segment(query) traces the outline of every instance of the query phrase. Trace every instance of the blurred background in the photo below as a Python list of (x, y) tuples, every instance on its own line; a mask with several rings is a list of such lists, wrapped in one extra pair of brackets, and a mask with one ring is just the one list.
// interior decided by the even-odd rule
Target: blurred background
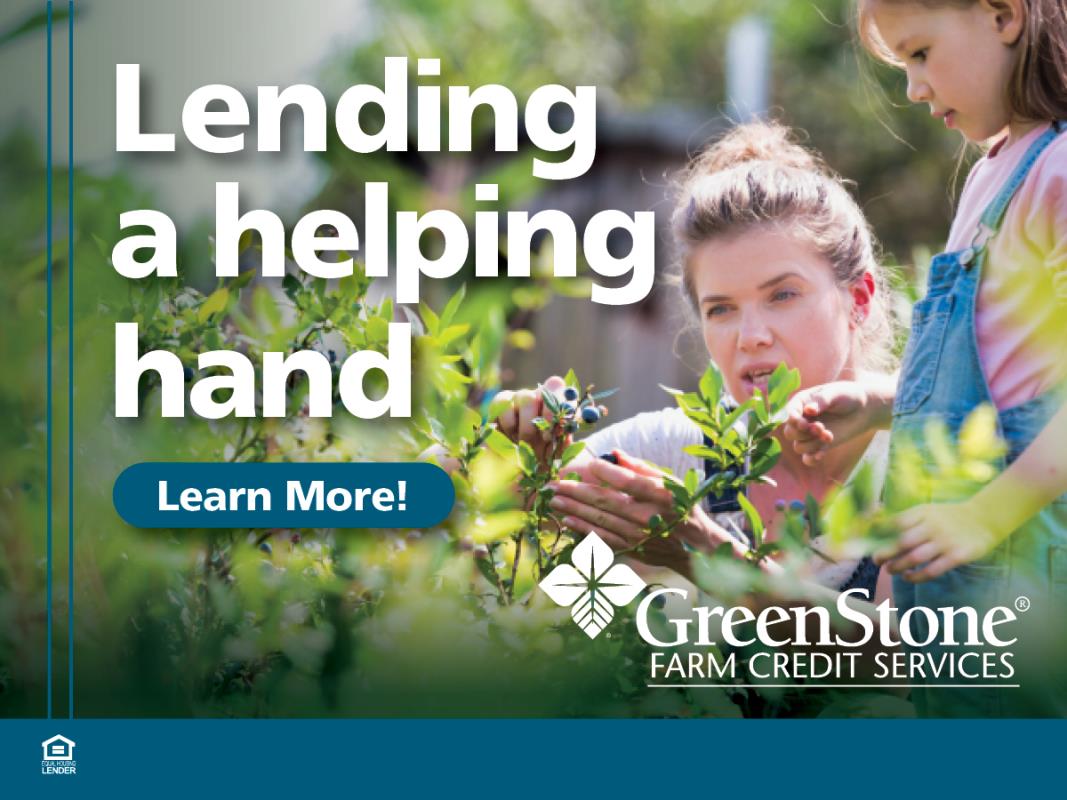
[[(329, 206), (361, 220), (365, 181), (389, 181), (391, 211), (449, 208), (472, 219), (475, 182), (500, 183), (500, 210), (558, 208), (570, 214), (579, 229), (602, 208), (655, 211), (660, 229), (656, 252), (657, 289), (643, 303), (619, 309), (596, 306), (581, 297), (545, 297), (527, 284), (485, 288), (515, 331), (531, 331), (512, 336), (503, 374), (506, 386), (528, 385), (569, 367), (601, 386), (622, 386), (614, 412), (624, 415), (664, 405), (657, 383), (687, 386), (703, 367), (699, 337), (687, 335), (687, 312), (669, 278), (675, 270), (667, 227), (672, 206), (672, 178), (690, 156), (734, 122), (763, 114), (795, 127), (848, 180), (884, 246), (886, 262), (910, 268), (916, 248), (939, 246), (947, 234), (960, 140), (919, 109), (905, 107), (902, 76), (874, 64), (853, 44), (849, 0), (709, 0), (527, 2), (320, 0), (311, 3), (195, 2), (176, 4), (113, 0), (76, 3), (75, 160), (87, 172), (122, 175), (178, 222), (183, 266), (191, 280), (209, 283), (208, 241), (216, 180), (240, 180), (243, 203), (276, 210), (290, 226), (304, 212)], [(529, 177), (530, 146), (520, 127), (520, 153), (493, 152), (491, 112), (478, 110), (470, 154), (403, 153), (352, 154), (333, 138), (326, 154), (303, 154), (295, 115), (288, 115), (291, 145), (278, 154), (207, 155), (182, 142), (179, 121), (182, 102), (195, 87), (214, 82), (234, 85), (253, 99), (257, 85), (313, 83), (334, 99), (352, 83), (381, 85), (383, 56), (412, 58), (411, 88), (436, 82), (414, 76), (414, 58), (441, 58), (440, 86), (500, 83), (514, 90), (520, 105), (539, 84), (596, 85), (599, 100), (597, 156), (591, 170), (576, 180), (552, 182)], [(6, 3), (2, 21), (10, 33), (0, 52), (0, 67), (12, 80), (0, 118), (10, 149), (18, 138), (40, 140), (44, 122), (44, 62), (38, 58), (43, 31), (26, 27), (38, 3)], [(179, 131), (177, 154), (114, 154), (114, 63), (141, 63), (145, 90), (144, 117), (154, 130)], [(54, 33), (58, 76), (65, 76), (66, 24)], [(59, 166), (67, 160), (65, 125), (57, 125), (53, 154)], [(56, 107), (63, 120), (65, 81), (56, 81)], [(540, 262), (550, 265), (547, 246)]]
[[(960, 140), (919, 108), (905, 108), (903, 76), (873, 64), (853, 42), (849, 0), (315, 0), (311, 2), (248, 0), (86, 0), (74, 4), (74, 225), (68, 226), (67, 4), (54, 4), (54, 287), (47, 283), (45, 247), (45, 18), (39, 1), (13, 0), (0, 8), (0, 73), (6, 78), (0, 125), (0, 258), (4, 273), (0, 349), (9, 379), (0, 384), (3, 454), (0, 479), (0, 712), (18, 715), (43, 715), (45, 527), (49, 506), (59, 527), (68, 509), (65, 431), (67, 391), (75, 396), (79, 603), (100, 612), (81, 617), (86, 652), (127, 654), (138, 675), (154, 675), (174, 630), (161, 626), (156, 639), (141, 632), (170, 614), (187, 624), (191, 599), (209, 591), (192, 577), (204, 564), (190, 537), (145, 537), (118, 524), (110, 505), (110, 476), (139, 456), (210, 459), (234, 450), (227, 431), (193, 421), (110, 426), (112, 322), (132, 318), (133, 290), (106, 263), (122, 211), (146, 207), (166, 211), (178, 225), (181, 280), (207, 293), (215, 286), (211, 257), (215, 181), (240, 180), (243, 208), (270, 208), (290, 226), (305, 212), (325, 207), (345, 211), (362, 227), (365, 182), (389, 182), (391, 213), (448, 208), (472, 221), (474, 183), (499, 184), (499, 210), (563, 209), (581, 229), (602, 208), (657, 213), (656, 289), (640, 304), (615, 308), (592, 305), (584, 281), (551, 280), (551, 248), (539, 248), (533, 280), (473, 282), (458, 319), (502, 331), (492, 389), (526, 386), (570, 368), (599, 387), (622, 387), (611, 401), (612, 420), (668, 405), (658, 383), (691, 389), (706, 361), (672, 277), (675, 269), (668, 235), (673, 177), (701, 147), (737, 121), (763, 114), (795, 127), (853, 187), (905, 289), (916, 284), (915, 268), (947, 238), (954, 187), (962, 178)], [(541, 84), (595, 85), (598, 91), (597, 156), (586, 175), (560, 183), (530, 177), (531, 146), (520, 127), (519, 153), (493, 153), (491, 115), (476, 114), (472, 153), (425, 154), (401, 153), (353, 154), (332, 136), (326, 154), (304, 154), (295, 115), (288, 115), (290, 145), (277, 154), (207, 155), (182, 142), (180, 116), (185, 97), (204, 83), (229, 83), (253, 99), (257, 85), (312, 83), (334, 100), (353, 83), (381, 85), (384, 56), (410, 57), (410, 85), (506, 85), (520, 103)], [(114, 152), (115, 63), (141, 63), (144, 119), (153, 130), (178, 132), (178, 153), (118, 155)], [(99, 713), (190, 714), (186, 700), (163, 699), (167, 688), (149, 681), (124, 704), (102, 691), (87, 706)], [(55, 528), (55, 688), (65, 689), (66, 528)], [(54, 302), (55, 496), (46, 498), (46, 302)], [(67, 362), (68, 245), (75, 254), (76, 357), (70, 386)], [(311, 621), (302, 653), (316, 641), (328, 663), (343, 605), (329, 603), (331, 635)], [(219, 635), (179, 653), (216, 665), (231, 640)], [(474, 268), (470, 265), (448, 285), (430, 283), (429, 304), (438, 309)], [(433, 57), (441, 61), (440, 79), (414, 78), (414, 59)], [(378, 299), (391, 291), (385, 282), (370, 289)]]

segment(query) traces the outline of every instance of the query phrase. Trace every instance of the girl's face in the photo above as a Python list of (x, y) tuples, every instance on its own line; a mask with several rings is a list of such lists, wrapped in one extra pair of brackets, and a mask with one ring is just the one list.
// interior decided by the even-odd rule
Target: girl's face
[(770, 226), (723, 238), (718, 236), (693, 249), (688, 263), (701, 317), (704, 340), (711, 359), (723, 372), (729, 393), (740, 402), (748, 398), (756, 386), (766, 393), (769, 375), (781, 361), (800, 371), (802, 388), (854, 377), (852, 334), (857, 303), (853, 292), (870, 299), (863, 284), (851, 291), (836, 286), (829, 262), (802, 238)]
[(908, 81), (907, 96), (912, 103), (927, 103), (931, 114), (972, 141), (984, 141), (1002, 132), (1011, 120), (1007, 91), (1017, 55), (1011, 46), (1021, 34), (1021, 0), (996, 6), (984, 1), (964, 7), (956, 5), (926, 6), (919, 2), (891, 2), (871, 0), (873, 21), (884, 42), (903, 62)]

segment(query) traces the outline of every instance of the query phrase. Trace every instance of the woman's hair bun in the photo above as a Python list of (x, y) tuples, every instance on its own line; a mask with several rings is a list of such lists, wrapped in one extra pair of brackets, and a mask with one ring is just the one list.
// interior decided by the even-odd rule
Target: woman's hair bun
[[(855, 334), (861, 368), (892, 370), (895, 331), (885, 273), (876, 259), (874, 238), (862, 212), (840, 178), (823, 161), (817, 153), (797, 142), (789, 128), (767, 120), (737, 125), (701, 153), (681, 174), (671, 225), (677, 247), (682, 288), (693, 308), (699, 309), (691, 257), (697, 247), (717, 238), (746, 233), (764, 224), (786, 225), (791, 233), (813, 246), (826, 260), (838, 287), (849, 288), (869, 274), (877, 283), (869, 316)], [(713, 268), (714, 260), (704, 260), (704, 268)]]
[(694, 165), (694, 172), (711, 173), (729, 169), (746, 162), (768, 162), (779, 166), (788, 167), (824, 174), (828, 172), (821, 159), (811, 151), (795, 141), (789, 128), (778, 123), (767, 121), (757, 121), (736, 126), (703, 152)]

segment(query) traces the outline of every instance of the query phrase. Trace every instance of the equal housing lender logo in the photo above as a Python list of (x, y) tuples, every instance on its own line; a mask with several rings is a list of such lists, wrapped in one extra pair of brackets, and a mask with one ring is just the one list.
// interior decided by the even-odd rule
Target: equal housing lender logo
[(73, 758), (73, 750), (76, 744), (74, 741), (61, 735), (56, 735), (42, 742), (42, 755), (41, 770), (44, 775), (71, 775), (76, 774), (76, 762)]
[(625, 606), (633, 600), (647, 584), (626, 564), (614, 564), (614, 552), (596, 533), (591, 532), (574, 549), (571, 556), (572, 564), (560, 564), (540, 582), (540, 586), (557, 605), (572, 607), (572, 619), (591, 638), (595, 638), (613, 619), (615, 606)]

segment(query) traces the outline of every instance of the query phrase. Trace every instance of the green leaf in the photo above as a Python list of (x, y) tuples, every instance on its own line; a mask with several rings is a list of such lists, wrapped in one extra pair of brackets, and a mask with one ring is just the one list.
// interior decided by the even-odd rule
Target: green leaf
[(758, 424), (762, 425), (768, 423), (770, 416), (766, 404), (765, 398), (759, 390), (755, 390), (751, 399), (753, 401), (752, 408), (752, 412), (756, 419)]
[(580, 389), (581, 384), (573, 368), (568, 370), (567, 374), (564, 377), (564, 385), (574, 387)]
[(811, 493), (808, 493), (805, 498), (805, 504), (810, 534), (811, 538), (815, 538), (821, 534), (821, 511), (819, 503)]
[(366, 320), (365, 329), (369, 342), (385, 343), (388, 339), (388, 322), (383, 317), (377, 316), (372, 316)]
[(561, 461), (561, 465), (565, 466), (582, 452), (586, 446), (584, 441), (574, 442), (565, 449), (560, 459)]
[(717, 367), (713, 363), (709, 362), (708, 366), (703, 375), (699, 384), (700, 394), (708, 407), (713, 407), (718, 405), (721, 399), (724, 380), (722, 374)]
[(769, 411), (773, 415), (785, 407), (790, 397), (800, 387), (800, 375), (798, 370), (788, 368), (784, 362), (778, 365), (772, 374), (768, 382), (768, 398)]
[(103, 238), (92, 232), (91, 237), (97, 246), (101, 254), (106, 259), (111, 259), (112, 249)]
[(543, 386), (539, 386), (542, 400), (544, 404), (553, 414), (558, 416), (560, 409), (560, 404), (554, 393), (548, 390)]
[(533, 350), (536, 346), (536, 338), (530, 330), (523, 328), (511, 330), (507, 335), (506, 340), (508, 346), (518, 350), (528, 351)]
[(721, 425), (722, 429), (728, 429), (733, 427), (741, 416), (750, 410), (754, 404), (754, 400), (749, 398), (726, 416)]
[(610, 389), (591, 393), (591, 399), (596, 402), (603, 400), (613, 395), (619, 391), (618, 387)]
[(440, 319), (434, 311), (423, 301), (419, 306), (420, 316), (429, 335), (433, 336), (437, 336), (441, 326)]
[(865, 512), (869, 511), (875, 500), (873, 468), (869, 462), (865, 462), (858, 469), (848, 485), (855, 507), (858, 511)]
[(721, 474), (717, 474), (701, 481), (691, 499), (695, 503), (703, 499), (708, 493), (714, 489), (717, 497), (721, 496), (725, 481)]
[(205, 322), (214, 314), (225, 310), (229, 301), (230, 293), (228, 288), (223, 287), (210, 294), (200, 306), (197, 312), (197, 321), (201, 323)]
[(755, 478), (765, 474), (776, 464), (782, 449), (779, 440), (773, 437), (768, 437), (759, 441), (753, 453), (749, 474), (749, 478)]
[(494, 429), (489, 435), (486, 440), (486, 445), (491, 451), (504, 458), (513, 458), (516, 451), (516, 445), (505, 435), (498, 430)]
[(524, 526), (527, 516), (525, 512), (517, 510), (509, 510), (486, 515), (477, 519), (468, 532), (476, 543), (489, 543), (497, 541), (518, 531)]
[(535, 452), (529, 443), (523, 441), (518, 444), (521, 465), (525, 474), (532, 475), (536, 473), (538, 469), (538, 460)]
[(282, 281), (282, 286), (284, 291), (289, 298), (295, 302), (296, 294), (303, 288), (302, 284), (298, 278), (291, 274), (286, 274)]
[(776, 542), (765, 542), (753, 551), (754, 558), (758, 561), (773, 555), (778, 552), (781, 548), (780, 544)]
[(682, 449), (685, 453), (701, 459), (707, 459), (722, 463), (722, 453), (719, 449), (710, 448), (704, 445), (687, 445)]
[(691, 392), (675, 395), (675, 400), (678, 405), (687, 415), (691, 415), (696, 412), (707, 413), (703, 407), (700, 395)]
[(442, 329), (437, 335), (437, 342), (440, 347), (445, 348), (467, 333), (470, 327), (468, 323), (457, 325), (452, 325)]
[(59, 23), (69, 17), (70, 13), (68, 9), (60, 8), (53, 9), (49, 8), (28, 15), (19, 23), (0, 33), (0, 45), (4, 45), (25, 35), (46, 27), (49, 23), (49, 17), (54, 28), (60, 30)]
[(347, 299), (350, 300), (362, 297), (369, 283), (368, 279), (361, 275), (359, 270), (354, 270), (353, 274), (340, 279), (338, 283), (338, 289), (340, 294)]
[(494, 565), (492, 555), (486, 558), (476, 558), (475, 563), (480, 572), (495, 589), (498, 584), (499, 578)]
[(255, 269), (250, 269), (241, 273), (229, 283), (228, 287), (232, 291), (242, 288), (248, 284), (255, 277), (256, 273)]
[(690, 495), (696, 494), (700, 481), (699, 473), (695, 469), (691, 469), (686, 472), (684, 483), (686, 488)]
[(447, 303), (441, 313), (439, 320), (442, 326), (447, 326), (451, 324), (465, 297), (466, 293), (466, 284), (463, 284)]
[(737, 499), (742, 508), (749, 523), (753, 536), (753, 540), (757, 550), (761, 546), (764, 532), (764, 527), (763, 522), (757, 510), (743, 493), (737, 493)]
[(497, 396), (490, 402), (485, 419), (492, 421), (497, 419), (506, 411), (512, 407), (512, 400), (505, 398), (502, 399)]
[(664, 485), (671, 493), (676, 505), (688, 508), (690, 501), (690, 495), (685, 485), (673, 479), (665, 478)]

